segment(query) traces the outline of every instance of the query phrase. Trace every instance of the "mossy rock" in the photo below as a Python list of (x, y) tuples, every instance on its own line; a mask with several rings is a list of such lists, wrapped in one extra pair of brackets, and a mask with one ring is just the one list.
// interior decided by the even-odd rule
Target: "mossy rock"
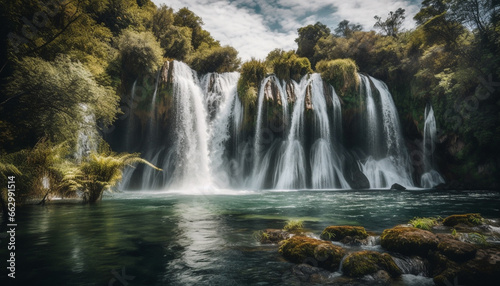
[(476, 213), (470, 213), (468, 214), (452, 215), (448, 217), (443, 220), (443, 225), (451, 227), (453, 227), (459, 224), (461, 224), (469, 226), (475, 226), (480, 225), (482, 224), (484, 219), (482, 218), (480, 214)]
[(464, 242), (458, 240), (450, 239), (445, 239), (439, 243), (437, 247), (438, 251), (442, 253), (454, 261), (460, 262), (465, 261), (471, 259), (475, 256), (477, 249), (474, 245)]
[(434, 250), (437, 248), (439, 241), (436, 235), (431, 232), (412, 227), (406, 227), (398, 226), (391, 229), (384, 230), (381, 236), (381, 245), (385, 249), (407, 255), (416, 255), (427, 256), (429, 250)]
[(288, 260), (295, 263), (311, 263), (316, 266), (332, 271), (338, 270), (338, 268), (342, 259), (346, 253), (342, 247), (336, 246), (329, 242), (303, 236), (296, 236), (284, 241), (280, 247), (279, 252)]
[(291, 235), (289, 232), (279, 229), (266, 229), (263, 231), (259, 232), (257, 236), (257, 240), (262, 243), (265, 244), (278, 243), (291, 237)]
[(329, 226), (323, 230), (320, 236), (321, 239), (326, 240), (336, 241), (340, 241), (347, 237), (355, 237), (360, 239), (364, 239), (368, 237), (368, 235), (364, 227), (356, 226)]
[(361, 252), (350, 253), (346, 258), (343, 263), (342, 270), (344, 275), (351, 277), (361, 277), (367, 275), (376, 273), (381, 270), (386, 271), (390, 276), (394, 277), (398, 277), (403, 273), (400, 269), (395, 263), (393, 259), (389, 254), (385, 253), (383, 254), (378, 252), (372, 251), (359, 251)]

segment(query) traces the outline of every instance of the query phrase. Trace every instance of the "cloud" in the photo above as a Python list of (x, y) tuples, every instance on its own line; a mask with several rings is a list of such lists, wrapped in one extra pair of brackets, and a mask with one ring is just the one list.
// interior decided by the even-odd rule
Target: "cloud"
[(415, 0), (381, 0), (377, 1), (365, 0), (264, 0), (153, 0), (157, 5), (164, 4), (177, 10), (183, 7), (187, 7), (203, 19), (205, 29), (210, 32), (215, 39), (220, 41), (222, 45), (231, 45), (237, 49), (241, 58), (245, 61), (253, 57), (263, 60), (268, 53), (275, 48), (281, 48), (286, 50), (297, 49), (294, 40), (297, 36), (297, 29), (306, 25), (315, 23), (319, 21), (333, 29), (344, 19), (363, 25), (364, 30), (372, 30), (375, 22), (374, 16), (379, 15), (384, 19), (390, 11), (394, 11), (400, 7), (406, 10), (405, 28), (410, 29), (414, 27), (412, 18), (418, 12), (419, 7)]

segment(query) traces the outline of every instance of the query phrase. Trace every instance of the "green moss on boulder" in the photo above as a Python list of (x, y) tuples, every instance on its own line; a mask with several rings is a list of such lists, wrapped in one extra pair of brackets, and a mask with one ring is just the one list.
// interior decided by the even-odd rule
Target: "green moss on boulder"
[(429, 250), (434, 250), (437, 248), (439, 241), (436, 235), (431, 232), (412, 227), (406, 227), (398, 226), (391, 229), (384, 230), (381, 236), (381, 243), (382, 247), (388, 250), (398, 252), (407, 255), (416, 255), (427, 256)]
[(346, 258), (343, 263), (342, 272), (343, 270), (344, 275), (351, 277), (361, 277), (367, 275), (376, 273), (381, 270), (386, 271), (390, 276), (394, 277), (398, 277), (403, 273), (396, 264), (390, 255), (386, 253), (383, 254), (378, 252), (372, 251), (359, 251), (361, 252), (350, 253)]
[(320, 238), (324, 240), (340, 241), (347, 237), (355, 237), (361, 239), (367, 238), (368, 235), (364, 227), (356, 226), (330, 226), (325, 228), (321, 234)]
[(337, 270), (343, 257), (346, 253), (342, 247), (336, 246), (329, 242), (303, 236), (296, 236), (284, 241), (280, 247), (279, 252), (288, 260), (295, 263), (317, 263), (317, 266), (332, 271)]
[(480, 214), (476, 213), (467, 213), (469, 214), (452, 215), (448, 217), (443, 220), (443, 225), (453, 227), (457, 225), (461, 224), (469, 226), (475, 226), (480, 225), (482, 224), (484, 219), (482, 218)]

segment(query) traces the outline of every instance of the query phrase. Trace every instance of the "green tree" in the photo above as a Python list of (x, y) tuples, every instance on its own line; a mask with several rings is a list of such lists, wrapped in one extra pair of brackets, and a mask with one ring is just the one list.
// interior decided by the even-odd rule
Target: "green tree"
[(237, 70), (239, 66), (241, 61), (238, 57), (238, 52), (234, 48), (229, 46), (209, 48), (206, 44), (203, 44), (190, 58), (188, 62), (192, 68), (202, 74), (213, 72), (223, 73), (224, 72), (232, 72)]
[(130, 30), (125, 30), (120, 37), (118, 43), (122, 65), (122, 70), (128, 78), (134, 79), (141, 75), (155, 72), (163, 62), (163, 55), (164, 53), (154, 35), (150, 32), (137, 32)]
[(294, 40), (298, 44), (297, 53), (300, 57), (307, 57), (313, 66), (316, 63), (313, 58), (314, 54), (314, 48), (317, 42), (322, 38), (329, 36), (331, 31), (327, 26), (319, 22), (315, 23), (317, 24), (305, 26), (298, 29), (298, 38)]
[(174, 24), (177, 26), (190, 28), (192, 32), (192, 47), (196, 50), (203, 44), (201, 43), (206, 43), (209, 47), (220, 46), (219, 42), (214, 40), (208, 32), (202, 29), (203, 22), (201, 18), (187, 8), (185, 7), (180, 9), (175, 14), (174, 20)]
[(321, 73), (321, 77), (326, 81), (332, 85), (340, 94), (344, 96), (348, 94), (352, 95), (355, 94), (357, 89), (359, 85), (359, 79), (357, 75), (358, 68), (355, 62), (351, 59), (335, 59), (337, 60), (326, 61), (322, 61), (318, 62), (316, 66), (316, 70)]
[(36, 139), (47, 135), (52, 142), (61, 142), (67, 140), (74, 140), (84, 116), (80, 104), (86, 104), (93, 112), (97, 120), (107, 125), (112, 123), (117, 112), (119, 98), (112, 90), (97, 83), (92, 74), (79, 62), (72, 62), (68, 56), (61, 56), (52, 61), (45, 61), (39, 58), (33, 58), (27, 57), (17, 64), (12, 76), (8, 80), (5, 90), (9, 98), (3, 103), (7, 106), (16, 106), (16, 110), (10, 111), (13, 116), (19, 119), (15, 126), (23, 126), (36, 134)]
[(374, 26), (374, 27), (379, 29), (383, 32), (388, 36), (397, 37), (398, 33), (401, 32), (402, 25), (405, 18), (404, 14), (405, 10), (401, 8), (398, 8), (395, 12), (391, 11), (388, 15), (388, 17), (384, 20), (379, 16), (374, 16), (375, 20), (377, 20), (377, 21)]
[(344, 20), (340, 22), (335, 30), (335, 35), (339, 37), (349, 37), (351, 36), (353, 32), (362, 30), (362, 26), (359, 24), (351, 24), (348, 20)]

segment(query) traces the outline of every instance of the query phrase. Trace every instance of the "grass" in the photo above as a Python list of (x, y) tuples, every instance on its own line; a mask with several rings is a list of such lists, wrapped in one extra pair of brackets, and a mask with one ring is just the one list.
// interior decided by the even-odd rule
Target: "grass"
[(303, 221), (301, 220), (290, 220), (286, 222), (283, 228), (286, 231), (299, 231), (303, 230)]
[(409, 222), (413, 227), (418, 228), (424, 230), (428, 230), (428, 231), (432, 229), (432, 227), (438, 225), (441, 220), (441, 218), (440, 217), (434, 218), (435, 217), (424, 218), (416, 217), (409, 221)]

